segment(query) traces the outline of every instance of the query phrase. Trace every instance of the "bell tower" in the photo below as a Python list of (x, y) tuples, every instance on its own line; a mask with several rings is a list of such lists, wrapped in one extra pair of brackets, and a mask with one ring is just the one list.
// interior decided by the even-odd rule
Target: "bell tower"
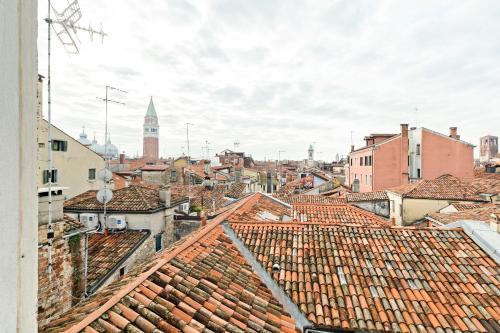
[(143, 132), (143, 157), (154, 160), (158, 160), (159, 156), (159, 126), (158, 119), (153, 102), (152, 96), (144, 119)]

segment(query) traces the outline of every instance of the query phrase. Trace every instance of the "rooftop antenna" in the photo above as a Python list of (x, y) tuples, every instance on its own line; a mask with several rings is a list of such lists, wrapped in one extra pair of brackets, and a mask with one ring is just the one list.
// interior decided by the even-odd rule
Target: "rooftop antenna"
[(112, 198), (112, 191), (108, 187), (109, 182), (112, 180), (112, 173), (109, 169), (109, 156), (107, 152), (109, 135), (108, 132), (108, 102), (114, 103), (116, 104), (125, 105), (125, 103), (119, 101), (108, 99), (108, 91), (110, 90), (117, 91), (123, 93), (128, 93), (128, 92), (115, 87), (110, 86), (106, 85), (105, 90), (105, 98), (97, 97), (96, 98), (105, 102), (105, 133), (104, 150), (105, 168), (99, 171), (99, 177), (104, 183), (104, 188), (98, 191), (96, 195), (98, 201), (104, 204), (103, 212), (103, 216), (104, 222), (103, 230), (107, 230), (107, 209), (106, 205)]
[[(91, 28), (83, 28), (77, 25), (82, 16), (79, 4), (77, 0), (71, 2), (67, 1), (68, 5), (63, 11), (59, 12), (52, 5), (51, 0), (47, 1), (47, 16), (45, 19), (48, 28), (47, 43), (48, 48), (47, 89), (47, 101), (48, 105), (47, 109), (48, 121), (48, 143), (47, 147), (48, 151), (48, 218), (47, 234), (48, 254), (48, 262), (47, 271), (50, 282), (52, 275), (52, 249), (54, 234), (52, 222), (52, 190), (53, 176), (52, 153), (52, 136), (51, 125), (52, 113), (51, 106), (52, 102), (51, 95), (51, 29), (52, 28), (68, 54), (78, 54), (79, 52), (75, 39), (77, 39), (76, 32), (81, 29), (90, 32), (92, 39), (94, 33), (100, 35), (103, 41), (105, 34), (101, 27), (101, 31), (96, 31)], [(50, 17), (53, 11), (55, 18)]]
[(234, 143), (233, 142), (234, 147), (234, 151), (237, 152), (237, 150), (240, 144), (240, 142), (236, 139)]
[(415, 116), (416, 118), (415, 123), (415, 127), (419, 128), (418, 127), (418, 108), (415, 108)]
[(190, 151), (189, 132), (189, 126), (194, 126), (194, 124), (187, 122), (186, 125), (186, 129), (187, 149), (187, 157), (188, 165), (187, 163), (188, 171), (188, 201), (189, 207), (191, 202), (190, 200), (192, 198), (190, 197), (191, 191), (191, 179), (190, 162), (191, 158), (190, 157)]

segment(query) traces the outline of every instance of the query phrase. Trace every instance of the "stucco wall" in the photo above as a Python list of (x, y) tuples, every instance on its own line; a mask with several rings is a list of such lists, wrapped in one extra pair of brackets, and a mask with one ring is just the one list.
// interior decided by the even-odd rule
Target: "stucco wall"
[[(443, 208), (447, 206), (452, 202), (458, 202), (456, 201), (440, 200), (418, 199), (408, 198), (404, 198), (403, 203), (403, 224), (406, 225), (421, 219), (425, 217), (426, 214), (437, 212)], [(470, 201), (460, 201), (463, 203), (470, 203)]]
[[(349, 176), (348, 178), (349, 182), (349, 186), (352, 186), (354, 179), (359, 179), (360, 183), (359, 192), (371, 192), (372, 190), (373, 177), (372, 170), (372, 166), (360, 166), (360, 159), (366, 156), (372, 156), (372, 165), (373, 163), (373, 151), (370, 147), (370, 149), (363, 149), (363, 150), (350, 153), (350, 159), (352, 159), (352, 167), (349, 163)], [(368, 183), (366, 178), (367, 174), (369, 176)]]
[[(94, 190), (102, 188), (102, 181), (97, 179), (97, 173), (105, 166), (103, 158), (88, 148), (84, 146), (67, 134), (54, 126), (52, 126), (52, 136), (53, 140), (62, 140), (68, 142), (67, 151), (52, 151), (53, 169), (57, 169), (58, 177), (56, 185), (69, 188), (63, 191), (67, 198), (69, 198), (89, 190)], [(48, 170), (48, 152), (47, 147), (48, 133), (48, 122), (41, 119), (38, 132), (38, 143), (44, 146), (38, 148), (38, 154), (37, 181), (38, 187), (47, 187), (47, 184), (43, 184), (43, 170)], [(89, 180), (89, 169), (96, 169), (96, 180)]]
[(37, 286), (37, 203), (35, 172), (36, 166), (36, 112), (37, 52), (37, 1), (3, 0), (0, 3), (0, 112), (1, 116), (0, 127), (0, 167), (5, 172), (0, 187), (0, 205), (2, 230), (0, 238), (3, 254), (0, 258), (0, 332), (36, 332)]
[(473, 178), (473, 149), (472, 147), (457, 140), (425, 130), (422, 131), (422, 179), (433, 179), (443, 174), (450, 174), (459, 178)]
[(353, 205), (363, 209), (374, 213), (381, 216), (388, 217), (389, 217), (390, 213), (389, 208), (389, 202), (387, 201), (367, 201), (365, 202), (359, 202), (353, 203)]
[(401, 176), (400, 172), (401, 168), (401, 136), (388, 141), (385, 143), (375, 148), (373, 161), (374, 173), (373, 182), (374, 184), (373, 191), (384, 190), (388, 188), (401, 185)]
[(386, 191), (389, 201), (390, 220), (396, 225), (402, 225), (403, 218), (402, 213), (403, 208), (402, 207), (402, 197), (389, 191)]

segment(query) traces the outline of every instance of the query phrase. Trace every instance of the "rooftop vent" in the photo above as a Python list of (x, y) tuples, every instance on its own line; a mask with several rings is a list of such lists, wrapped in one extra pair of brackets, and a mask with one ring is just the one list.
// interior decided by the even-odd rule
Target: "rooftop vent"
[(280, 270), (280, 265), (278, 263), (274, 263), (272, 267), (273, 272), (279, 272)]

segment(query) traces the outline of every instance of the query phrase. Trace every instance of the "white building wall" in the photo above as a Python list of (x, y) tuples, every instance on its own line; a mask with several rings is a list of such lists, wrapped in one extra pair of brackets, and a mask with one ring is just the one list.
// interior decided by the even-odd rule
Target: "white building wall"
[(0, 168), (6, 174), (0, 183), (0, 209), (2, 230), (0, 238), (3, 254), (0, 258), (0, 332), (36, 332), (38, 254), (37, 249), (37, 194), (35, 174), (36, 166), (36, 113), (37, 49), (36, 41), (37, 33), (37, 1), (0, 0), (0, 112), (1, 116), (0, 127)]
[[(415, 179), (419, 178), (418, 175), (418, 169), (420, 169), (420, 178), (422, 174), (421, 160), (422, 152), (422, 128), (419, 128), (408, 131), (409, 144), (408, 151), (410, 160), (409, 165), (409, 179)], [(420, 154), (417, 154), (418, 150), (417, 145), (420, 145)]]

